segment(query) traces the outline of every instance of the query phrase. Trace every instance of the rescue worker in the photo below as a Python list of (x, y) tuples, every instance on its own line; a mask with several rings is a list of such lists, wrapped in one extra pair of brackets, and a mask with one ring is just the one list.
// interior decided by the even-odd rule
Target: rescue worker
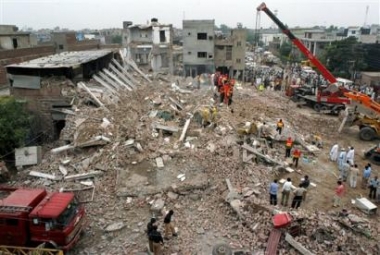
[(286, 150), (285, 157), (288, 158), (289, 158), (291, 154), (291, 150), (293, 145), (293, 142), (291, 137), (288, 137), (288, 138), (285, 144)]
[(153, 246), (153, 251), (154, 255), (161, 255), (162, 253), (162, 247), (164, 244), (163, 239), (161, 234), (158, 230), (158, 227), (155, 225), (153, 225), (152, 230), (150, 234), (150, 240), (152, 240)]
[(147, 225), (147, 233), (149, 244), (149, 249), (152, 253), (153, 251), (153, 242), (150, 237), (150, 235), (153, 229), (153, 225), (154, 227), (156, 223), (156, 219), (155, 218), (151, 218), (150, 222)]
[(276, 131), (277, 131), (279, 135), (281, 135), (283, 127), (284, 127), (284, 124), (281, 118), (277, 123), (277, 126)]
[(221, 84), (219, 87), (220, 99), (220, 103), (223, 104), (224, 102), (225, 94), (225, 90), (227, 90), (226, 85), (227, 87), (227, 77), (226, 79), (223, 75), (222, 77)]
[(166, 215), (164, 219), (165, 233), (165, 239), (167, 240), (169, 239), (169, 235), (172, 234), (173, 236), (177, 236), (176, 232), (175, 234), (175, 229), (172, 223), (172, 221), (171, 217), (173, 216), (174, 212), (173, 210), (170, 210)]
[(301, 183), (298, 188), (294, 191), (294, 195), (293, 200), (291, 206), (293, 209), (297, 209), (299, 208), (301, 204), (304, 199), (304, 196), (306, 192), (306, 190)]
[(293, 164), (297, 169), (298, 165), (299, 159), (301, 155), (301, 151), (300, 150), (296, 148), (293, 152), (293, 157), (292, 162), (293, 160)]

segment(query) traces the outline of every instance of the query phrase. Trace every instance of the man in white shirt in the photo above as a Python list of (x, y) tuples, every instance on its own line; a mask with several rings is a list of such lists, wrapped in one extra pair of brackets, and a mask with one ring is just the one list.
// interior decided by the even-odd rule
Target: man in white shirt
[(288, 206), (288, 202), (292, 186), (291, 178), (287, 178), (287, 180), (284, 184), (282, 188), (282, 192), (281, 205), (286, 206)]
[(339, 146), (340, 145), (336, 144), (331, 148), (330, 153), (330, 159), (331, 161), (336, 162), (338, 158), (339, 150)]
[(354, 152), (354, 147), (351, 147), (349, 151), (348, 151), (346, 156), (346, 160), (349, 161), (350, 165), (354, 165), (354, 156), (355, 150)]

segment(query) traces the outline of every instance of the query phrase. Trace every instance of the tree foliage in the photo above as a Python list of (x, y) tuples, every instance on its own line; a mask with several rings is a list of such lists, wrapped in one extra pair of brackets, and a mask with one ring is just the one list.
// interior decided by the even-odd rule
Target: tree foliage
[(118, 44), (122, 44), (122, 36), (120, 35), (116, 35), (112, 37), (112, 43)]
[(330, 46), (326, 50), (326, 55), (322, 58), (325, 60), (327, 68), (332, 71), (334, 75), (347, 78), (350, 78), (354, 71), (360, 71), (365, 69), (367, 65), (365, 61), (366, 57), (366, 51), (361, 43), (359, 43), (355, 37), (350, 37), (343, 40), (337, 41), (332, 42)]
[(292, 44), (286, 41), (284, 41), (280, 47), (280, 50), (279, 51), (281, 56), (288, 57), (289, 57), (290, 54), (292, 50)]
[(8, 155), (16, 148), (23, 146), (26, 137), (29, 129), (30, 119), (28, 113), (24, 110), (24, 105), (17, 102), (14, 98), (10, 97), (0, 97), (0, 161), (3, 156)]

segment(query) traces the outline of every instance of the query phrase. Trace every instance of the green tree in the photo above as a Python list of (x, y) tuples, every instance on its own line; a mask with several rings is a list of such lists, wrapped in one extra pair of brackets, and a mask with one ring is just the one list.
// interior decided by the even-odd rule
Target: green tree
[(0, 160), (5, 156), (13, 156), (12, 151), (16, 148), (23, 146), (26, 137), (29, 130), (30, 120), (28, 113), (25, 110), (23, 104), (16, 102), (15, 98), (9, 97), (0, 97)]
[(366, 67), (366, 61), (365, 63), (366, 55), (366, 51), (361, 43), (359, 43), (355, 37), (350, 37), (343, 40), (337, 41), (332, 42), (330, 46), (327, 49), (325, 55), (323, 58), (328, 69), (331, 70), (334, 75), (346, 78), (351, 78), (354, 71), (363, 71)]
[(289, 57), (290, 54), (292, 50), (292, 44), (288, 42), (284, 41), (280, 47), (280, 50), (279, 51), (281, 56), (285, 57)]
[(116, 35), (112, 37), (112, 43), (118, 44), (122, 44), (122, 36), (120, 35)]
[(224, 34), (228, 35), (229, 33), (230, 35), (231, 28), (224, 24), (221, 24), (219, 28), (223, 33)]

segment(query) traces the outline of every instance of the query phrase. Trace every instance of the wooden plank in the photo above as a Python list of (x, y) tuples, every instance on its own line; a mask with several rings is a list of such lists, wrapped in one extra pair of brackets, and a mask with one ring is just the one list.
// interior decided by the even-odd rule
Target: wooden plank
[(183, 110), (183, 106), (177, 101), (171, 97), (168, 97), (169, 100), (173, 103), (181, 110)]
[(85, 179), (92, 178), (99, 175), (101, 175), (104, 173), (101, 171), (92, 171), (92, 172), (81, 174), (72, 175), (66, 176), (63, 178), (66, 180), (80, 180)]
[(112, 62), (115, 66), (121, 70), (124, 75), (134, 83), (132, 84), (139, 84), (139, 82), (132, 76), (134, 75), (129, 74), (127, 70), (127, 68), (125, 68), (118, 62), (114, 59), (112, 59)]
[(283, 164), (272, 159), (268, 156), (261, 153), (260, 153), (256, 150), (250, 146), (246, 144), (244, 144), (243, 143), (242, 148), (263, 158), (269, 162), (277, 165), (281, 165)]
[(103, 72), (114, 80), (120, 85), (126, 88), (127, 90), (132, 91), (133, 89), (128, 85), (121, 81), (117, 76), (106, 69), (103, 69)]
[(132, 89), (136, 89), (136, 87), (129, 79), (112, 64), (109, 65), (109, 66), (118, 76), (119, 77), (129, 85)]
[(48, 174), (43, 173), (35, 171), (30, 171), (29, 175), (31, 176), (47, 179), (57, 181), (61, 180), (63, 178), (54, 175)]
[(107, 111), (109, 111), (101, 101), (93, 94), (90, 90), (83, 82), (79, 82), (78, 85), (84, 89), (94, 100), (96, 104), (100, 107), (104, 108)]
[(314, 255), (313, 253), (308, 250), (298, 242), (294, 240), (294, 239), (290, 234), (286, 233), (285, 240), (292, 246), (302, 254), (305, 255)]
[(185, 124), (181, 135), (179, 139), (179, 141), (183, 141), (185, 139), (186, 133), (190, 124), (191, 118), (190, 118), (188, 119), (187, 119)]
[(107, 89), (113, 94), (115, 95), (119, 95), (119, 94), (114, 88), (109, 85), (103, 80), (98, 76), (96, 75), (94, 75), (91, 77), (101, 85)]
[(122, 88), (114, 81), (104, 73), (101, 71), (97, 73), (99, 74), (98, 75), (105, 81), (110, 85), (116, 89), (118, 91)]
[(129, 65), (135, 69), (141, 76), (149, 82), (151, 83), (152, 81), (148, 78), (146, 74), (141, 71), (133, 60), (129, 59), (124, 59), (128, 65)]

